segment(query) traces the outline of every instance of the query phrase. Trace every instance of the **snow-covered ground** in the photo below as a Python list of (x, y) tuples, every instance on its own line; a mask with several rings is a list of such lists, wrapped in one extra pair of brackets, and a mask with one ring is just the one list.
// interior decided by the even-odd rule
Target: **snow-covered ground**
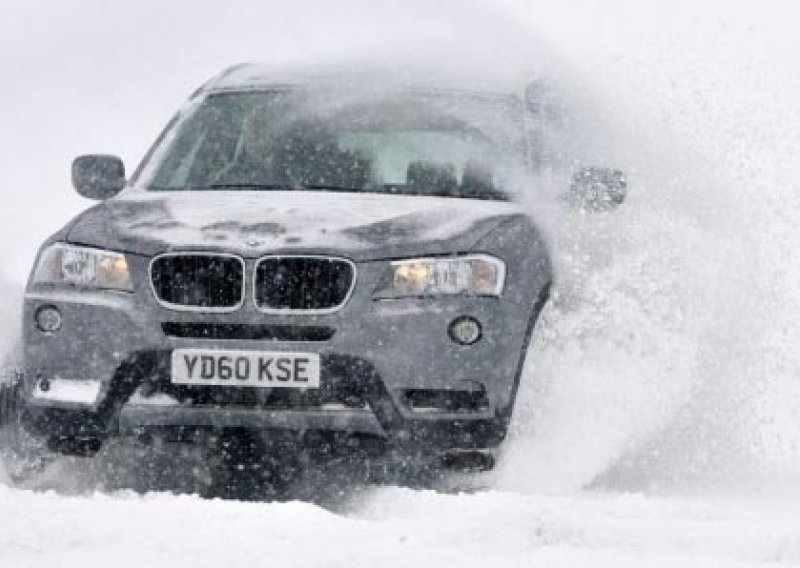
[(345, 494), (315, 502), (248, 503), (94, 490), (91, 482), (77, 487), (55, 474), (36, 492), (0, 487), (0, 566), (358, 566), (362, 565), (733, 566), (800, 564), (800, 296), (796, 284), (800, 279), (800, 69), (796, 63), (800, 40), (794, 29), (800, 10), (791, 0), (764, 3), (608, 0), (603, 2), (505, 0), (501, 8), (460, 1), (347, 2), (347, 8), (306, 0), (291, 3), (140, 1), (113, 5), (96, 0), (64, 2), (0, 0), (0, 192), (0, 254), (4, 277), (0, 287), (0, 341), (8, 352), (16, 336), (18, 295), (38, 242), (85, 205), (68, 187), (68, 162), (74, 154), (96, 151), (119, 153), (131, 168), (173, 110), (198, 83), (230, 63), (247, 59), (303, 61), (368, 54), (401, 63), (404, 57), (434, 57), (499, 66), (546, 54), (560, 80), (578, 94), (590, 121), (580, 145), (585, 158), (625, 168), (631, 181), (630, 201), (615, 214), (591, 218), (560, 218), (548, 228), (559, 253), (559, 285), (532, 348), (513, 430), (496, 471), (479, 479), (479, 492), (443, 493), (389, 487), (349, 488)]
[(445, 567), (526, 566), (570, 567), (728, 567), (797, 565), (800, 561), (800, 514), (795, 506), (782, 501), (730, 501), (667, 499), (638, 495), (582, 494), (562, 497), (522, 496), (511, 493), (491, 492), (455, 496), (401, 489), (370, 490), (352, 497), (345, 509), (332, 512), (308, 503), (294, 502), (269, 504), (203, 500), (154, 494), (142, 497), (125, 493), (78, 498), (16, 491), (0, 487), (0, 508), (4, 520), (0, 534), (0, 558), (3, 566), (18, 568), (100, 566), (126, 568), (182, 566), (217, 568), (224, 566), (360, 567), (395, 566)]

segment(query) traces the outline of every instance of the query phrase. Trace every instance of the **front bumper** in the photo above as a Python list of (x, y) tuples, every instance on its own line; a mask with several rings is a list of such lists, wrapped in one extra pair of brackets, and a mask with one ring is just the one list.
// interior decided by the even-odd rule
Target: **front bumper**
[[(84, 290), (42, 285), (31, 287), (26, 294), (24, 316), (26, 369), (25, 392), (26, 421), (36, 431), (50, 437), (105, 437), (158, 429), (179, 432), (196, 429), (286, 429), (301, 432), (333, 430), (378, 436), (397, 444), (421, 444), (445, 447), (491, 447), (502, 441), (511, 412), (525, 350), (546, 289), (544, 281), (529, 306), (497, 298), (446, 298), (373, 301), (371, 293), (386, 264), (366, 263), (359, 266), (359, 285), (348, 303), (338, 312), (322, 315), (266, 315), (250, 304), (231, 314), (186, 313), (167, 309), (157, 303), (145, 278), (134, 279), (135, 293)], [(169, 355), (176, 348), (287, 351), (319, 353), (322, 363), (322, 387), (308, 392), (267, 392), (287, 389), (248, 389), (247, 395), (234, 387), (177, 387), (170, 382)], [(481, 322), (484, 337), (473, 346), (458, 345), (447, 332), (453, 320), (466, 314)], [(54, 304), (62, 312), (62, 330), (53, 334), (42, 334), (33, 323), (38, 307)], [(133, 274), (146, 275), (144, 256), (129, 258)], [(59, 391), (83, 393), (81, 398), (53, 395)]]

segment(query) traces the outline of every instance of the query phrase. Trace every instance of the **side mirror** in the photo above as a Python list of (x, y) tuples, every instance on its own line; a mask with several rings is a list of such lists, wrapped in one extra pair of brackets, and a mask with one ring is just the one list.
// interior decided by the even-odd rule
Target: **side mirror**
[(73, 162), (71, 171), (73, 185), (79, 194), (90, 199), (103, 200), (113, 197), (121, 191), (125, 185), (125, 169), (122, 160), (116, 156), (106, 155), (86, 155), (76, 158)]
[(579, 170), (574, 176), (567, 199), (572, 204), (590, 210), (607, 210), (619, 205), (625, 200), (627, 193), (627, 181), (623, 172), (615, 169), (591, 167)]

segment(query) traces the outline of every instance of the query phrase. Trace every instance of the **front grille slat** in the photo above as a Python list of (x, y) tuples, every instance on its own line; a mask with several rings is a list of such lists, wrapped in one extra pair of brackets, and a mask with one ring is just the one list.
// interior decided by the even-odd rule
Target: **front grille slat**
[(289, 342), (322, 342), (330, 340), (335, 332), (333, 328), (320, 326), (263, 325), (247, 324), (227, 324), (166, 322), (162, 324), (163, 333), (169, 337), (185, 339), (282, 341)]
[(206, 311), (229, 311), (237, 308), (243, 303), (244, 263), (242, 259), (234, 256), (193, 253), (172, 253), (156, 257), (151, 264), (151, 281), (156, 298), (166, 306), (175, 309)]
[(348, 260), (332, 257), (296, 256), (276, 256), (261, 258), (256, 265), (254, 293), (257, 307), (265, 311), (324, 312), (338, 310), (348, 299), (355, 283), (355, 269), (353, 264)]

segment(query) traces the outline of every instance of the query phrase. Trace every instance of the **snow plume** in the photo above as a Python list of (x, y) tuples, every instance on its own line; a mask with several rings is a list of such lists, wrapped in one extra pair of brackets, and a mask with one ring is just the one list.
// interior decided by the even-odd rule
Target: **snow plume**
[[(571, 67), (566, 86), (590, 95), (583, 135), (575, 139), (581, 154), (628, 171), (631, 198), (620, 210), (598, 216), (567, 214), (552, 234), (559, 269), (555, 295), (543, 319), (529, 357), (512, 438), (499, 473), (500, 486), (531, 491), (568, 491), (594, 483), (619, 489), (709, 486), (740, 489), (798, 482), (800, 449), (798, 366), (798, 244), (798, 146), (796, 98), (800, 89), (800, 75), (785, 68), (789, 33), (778, 14), (755, 13), (735, 5), (722, 16), (692, 4), (649, 2), (646, 8), (622, 1), (566, 22), (567, 11), (533, 24)], [(600, 33), (614, 16), (637, 23), (612, 36)]]
[[(627, 203), (616, 211), (593, 213), (563, 212), (551, 236), (556, 263), (556, 281), (551, 302), (542, 315), (526, 365), (511, 442), (502, 471), (502, 485), (540, 491), (572, 490), (585, 486), (630, 452), (635, 452), (665, 428), (722, 373), (730, 375), (742, 362), (737, 319), (730, 307), (749, 292), (749, 279), (727, 282), (733, 271), (741, 276), (752, 270), (737, 256), (743, 249), (742, 239), (705, 224), (694, 215), (668, 209), (658, 193), (678, 194), (690, 180), (660, 177), (656, 163), (650, 168), (630, 175), (631, 194)], [(631, 171), (626, 159), (614, 163)]]
[(19, 340), (21, 301), (21, 291), (19, 287), (13, 284), (4, 276), (0, 274), (0, 380), (3, 380), (5, 369), (13, 364)]

